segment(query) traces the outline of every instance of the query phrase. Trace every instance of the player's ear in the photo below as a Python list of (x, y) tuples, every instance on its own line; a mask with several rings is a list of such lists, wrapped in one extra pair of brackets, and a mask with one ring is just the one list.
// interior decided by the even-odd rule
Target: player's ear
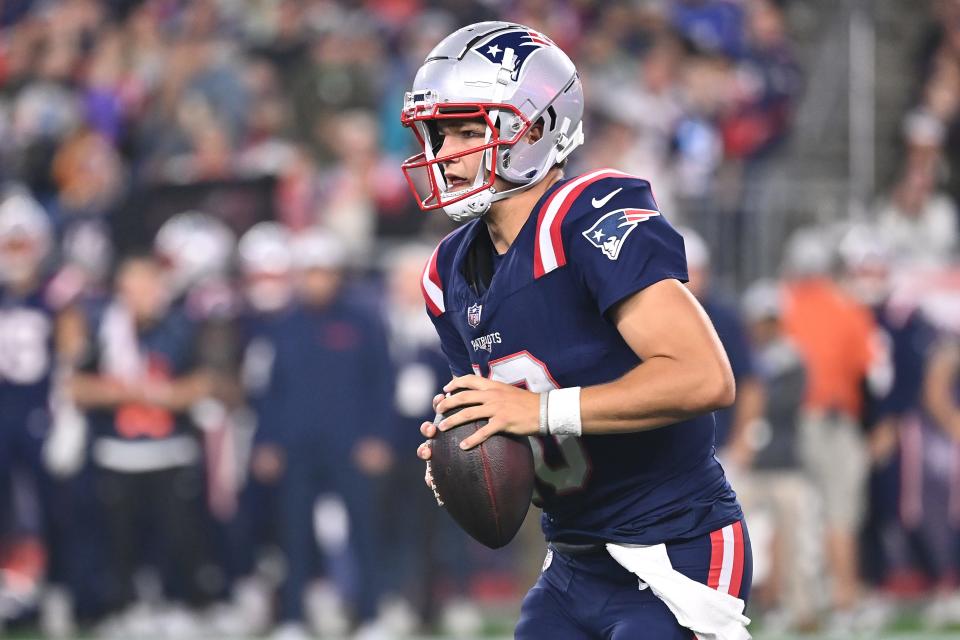
[(543, 130), (544, 124), (542, 118), (531, 126), (525, 137), (528, 144), (533, 144), (543, 137)]

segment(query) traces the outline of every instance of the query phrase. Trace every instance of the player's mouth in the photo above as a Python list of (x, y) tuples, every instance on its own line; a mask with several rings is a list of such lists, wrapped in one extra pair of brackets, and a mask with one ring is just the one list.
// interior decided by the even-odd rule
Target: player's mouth
[(470, 181), (459, 176), (452, 175), (448, 172), (445, 176), (447, 185), (447, 191), (450, 192), (458, 191), (464, 189), (470, 185)]

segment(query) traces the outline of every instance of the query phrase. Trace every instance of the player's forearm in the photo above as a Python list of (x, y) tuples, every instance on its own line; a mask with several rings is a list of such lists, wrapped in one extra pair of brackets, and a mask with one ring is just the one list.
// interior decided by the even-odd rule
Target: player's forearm
[(155, 404), (171, 411), (178, 412), (186, 411), (197, 402), (211, 395), (213, 388), (211, 376), (205, 371), (201, 370), (190, 374), (154, 388), (148, 386), (144, 391), (145, 400), (151, 404)]
[(127, 386), (116, 380), (96, 375), (78, 373), (71, 376), (68, 382), (69, 394), (79, 409), (105, 409), (112, 408), (129, 401), (130, 393)]
[(696, 363), (679, 361), (668, 357), (655, 357), (647, 360), (620, 378), (610, 383), (584, 388), (581, 393), (581, 416), (583, 433), (599, 434), (648, 430), (671, 424), (732, 404), (735, 392), (733, 377), (725, 360), (708, 360)]

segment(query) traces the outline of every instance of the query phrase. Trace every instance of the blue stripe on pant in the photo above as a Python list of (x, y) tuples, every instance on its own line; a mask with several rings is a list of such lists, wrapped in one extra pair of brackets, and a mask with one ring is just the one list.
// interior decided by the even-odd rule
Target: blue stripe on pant
[[(554, 552), (552, 561), (524, 599), (514, 638), (521, 640), (690, 640), (693, 634), (690, 630), (680, 626), (666, 605), (648, 589), (639, 590), (637, 577), (622, 567), (606, 553), (575, 555)], [(716, 532), (692, 539), (667, 544), (667, 551), (674, 569), (692, 579), (716, 588), (718, 583), (740, 598), (747, 600), (752, 580), (752, 552), (745, 523), (741, 520), (737, 536), (732, 535), (733, 524), (727, 527), (726, 535)]]

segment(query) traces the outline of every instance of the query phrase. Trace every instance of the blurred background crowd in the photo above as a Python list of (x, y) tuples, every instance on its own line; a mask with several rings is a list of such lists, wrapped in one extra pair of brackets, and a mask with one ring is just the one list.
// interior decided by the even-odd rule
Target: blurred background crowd
[(108, 638), (326, 635), (388, 638), (435, 630), (463, 638), (495, 630), (498, 611), (508, 622), (543, 558), (535, 512), (517, 541), (495, 554), (466, 538), (432, 499), (414, 453), (431, 398), (449, 375), (419, 293), (420, 269), (452, 222), (417, 210), (399, 166), (416, 142), (398, 123), (402, 96), (429, 49), (458, 26), (485, 19), (511, 19), (544, 32), (572, 56), (585, 83), (587, 145), (571, 158), (569, 174), (608, 165), (650, 179), (664, 214), (684, 229), (693, 290), (715, 323), (737, 376), (738, 403), (717, 416), (718, 453), (747, 511), (755, 553), (753, 616), (765, 629), (874, 631), (910, 615), (924, 628), (960, 626), (960, 272), (956, 271), (960, 152), (960, 0), (853, 0), (446, 0), (0, 0), (0, 629), (38, 629), (51, 638), (85, 632)]

